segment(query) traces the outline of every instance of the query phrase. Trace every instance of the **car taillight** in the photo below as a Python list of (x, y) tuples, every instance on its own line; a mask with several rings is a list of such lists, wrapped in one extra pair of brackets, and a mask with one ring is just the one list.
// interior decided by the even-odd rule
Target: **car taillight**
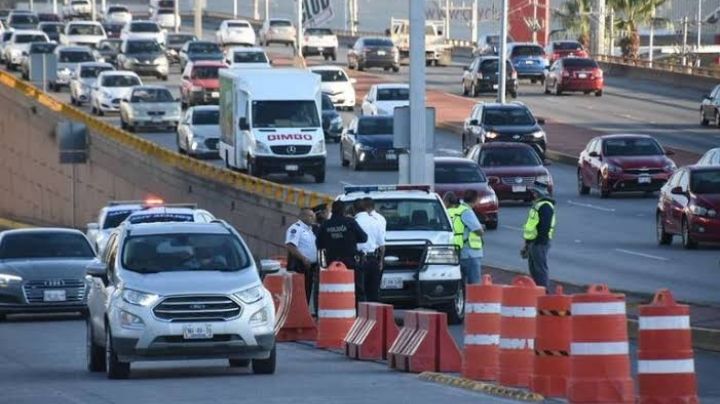
[(601, 78), (603, 78), (603, 71), (600, 69), (598, 68), (593, 70), (593, 76), (600, 79)]
[(562, 77), (569, 77), (571, 76), (569, 71), (565, 70), (563, 70), (562, 73)]

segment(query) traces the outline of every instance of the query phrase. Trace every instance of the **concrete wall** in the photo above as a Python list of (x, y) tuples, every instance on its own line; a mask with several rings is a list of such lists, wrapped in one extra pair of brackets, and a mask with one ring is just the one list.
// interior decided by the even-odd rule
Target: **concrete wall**
[(720, 80), (716, 78), (694, 75), (686, 73), (669, 71), (614, 63), (602, 62), (598, 62), (606, 76), (624, 77), (642, 80), (649, 80), (664, 84), (673, 87), (678, 87), (691, 88), (708, 93), (717, 85)]

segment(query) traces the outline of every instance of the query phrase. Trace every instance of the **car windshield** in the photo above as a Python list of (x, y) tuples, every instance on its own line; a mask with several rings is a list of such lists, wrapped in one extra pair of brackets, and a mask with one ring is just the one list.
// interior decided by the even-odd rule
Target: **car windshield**
[(155, 41), (151, 40), (145, 41), (129, 41), (127, 44), (127, 53), (135, 54), (140, 53), (148, 53), (159, 52), (161, 49), (160, 45)]
[(135, 76), (125, 75), (110, 75), (112, 76), (107, 76), (102, 79), (102, 87), (131, 87), (136, 86), (141, 84), (139, 78)]
[(14, 14), (10, 20), (9, 25), (20, 24), (35, 24), (39, 23), (39, 20), (37, 16), (30, 14)]
[(112, 229), (117, 227), (131, 215), (131, 214), (136, 211), (140, 209), (138, 208), (134, 209), (116, 210), (107, 211), (102, 227), (104, 229)]
[(483, 123), (490, 126), (531, 125), (535, 125), (535, 119), (527, 109), (523, 108), (486, 108), (483, 113)]
[(50, 258), (93, 258), (95, 254), (84, 235), (74, 233), (46, 231), (48, 232), (32, 232), (26, 233), (6, 234), (0, 243), (0, 259), (27, 259)]
[(5, 31), (2, 36), (2, 40), (3, 42), (7, 41), (12, 37), (13, 33), (13, 31)]
[(271, 20), (269, 24), (272, 27), (291, 27), (292, 25), (293, 24), (289, 21), (285, 20)]
[(59, 33), (63, 31), (64, 26), (61, 24), (44, 24), (40, 26), (40, 28), (43, 32), (50, 33)]
[(692, 172), (690, 176), (690, 190), (696, 194), (720, 194), (720, 170), (703, 170)]
[(145, 273), (182, 271), (239, 271), (250, 266), (252, 261), (249, 255), (237, 238), (229, 234), (221, 234), (183, 233), (177, 234), (145, 235), (128, 237), (125, 241), (122, 254), (122, 264), (125, 269), (136, 272)]
[(251, 52), (245, 51), (241, 51), (237, 52), (234, 52), (233, 57), (233, 63), (268, 63), (267, 55), (263, 52), (259, 52), (255, 51)]
[(477, 164), (473, 163), (463, 164), (450, 164), (436, 163), (435, 168), (435, 183), (442, 184), (465, 183), (477, 183), (486, 182), (485, 177)]
[(214, 43), (206, 42), (191, 42), (188, 46), (188, 52), (200, 54), (220, 53), (221, 51), (218, 45)]
[(161, 9), (159, 10), (158, 11), (158, 15), (174, 15), (174, 9)]
[(219, 110), (196, 110), (193, 112), (192, 123), (195, 125), (219, 125)]
[(156, 212), (154, 213), (137, 213), (129, 216), (127, 221), (132, 224), (150, 223), (173, 222), (193, 222), (194, 218), (192, 214), (163, 212)]
[(377, 101), (405, 101), (409, 100), (409, 88), (379, 88), (377, 91)]
[(517, 46), (513, 47), (511, 57), (531, 57), (542, 56), (544, 55), (544, 51), (542, 47), (534, 45), (526, 45), (522, 46)]
[(95, 60), (91, 52), (84, 51), (60, 51), (58, 61), (60, 63), (76, 63), (93, 61)]
[(250, 27), (249, 23), (245, 22), (228, 22), (227, 24), (228, 28), (250, 28)]
[(108, 14), (115, 13), (126, 13), (130, 11), (125, 7), (121, 6), (120, 6), (110, 6), (108, 9)]
[(136, 22), (131, 24), (130, 29), (131, 32), (142, 33), (156, 33), (160, 32), (160, 28), (157, 24), (149, 22)]
[(208, 79), (219, 79), (219, 74), (220, 66), (197, 66), (193, 68), (192, 74), (192, 78), (195, 79), (205, 80)]
[(375, 202), (377, 211), (383, 215), (387, 222), (387, 231), (451, 231), (451, 227), (446, 215), (445, 210), (441, 203), (436, 200), (404, 199), (376, 199)]
[(582, 45), (580, 43), (574, 42), (556, 42), (554, 45), (554, 49), (557, 50), (580, 50), (582, 49)]
[(365, 46), (376, 47), (392, 47), (394, 46), (392, 41), (388, 39), (376, 38), (369, 38), (371, 39), (366, 39), (364, 40), (364, 44)]
[(96, 36), (103, 35), (103, 31), (101, 27), (97, 25), (87, 24), (74, 24), (69, 26), (68, 31), (68, 35), (91, 35)]
[(132, 103), (157, 103), (174, 102), (174, 99), (172, 95), (169, 90), (162, 88), (141, 88), (133, 91), (130, 101)]
[(603, 142), (604, 156), (634, 156), (657, 155), (663, 155), (663, 150), (655, 140), (646, 138), (622, 138), (618, 139), (607, 139)]
[(328, 95), (323, 94), (322, 99), (322, 110), (335, 110), (335, 107)]
[(346, 75), (343, 71), (339, 70), (314, 70), (313, 72), (321, 77), (321, 82), (345, 82), (349, 80)]
[(98, 48), (101, 50), (106, 50), (119, 51), (122, 43), (122, 41), (117, 40), (114, 40), (110, 41), (101, 41), (99, 44)]
[(595, 61), (591, 59), (581, 58), (564, 58), (562, 64), (563, 62), (564, 67), (579, 68), (597, 68), (599, 67)]
[(42, 42), (48, 42), (47, 38), (45, 35), (35, 34), (24, 34), (20, 35), (17, 35), (15, 41), (17, 43), (21, 43)]
[(41, 53), (48, 54), (54, 52), (54, 51), (57, 46), (57, 44), (46, 42), (42, 42), (44, 43), (35, 43), (31, 44), (29, 52), (32, 53)]
[(318, 36), (333, 35), (333, 34), (332, 30), (325, 28), (309, 28), (305, 30), (306, 35), (311, 36)]
[(38, 15), (38, 17), (39, 21), (44, 22), (56, 22), (60, 21), (60, 19), (59, 15), (51, 13), (43, 13)]
[(80, 72), (80, 78), (96, 78), (101, 72), (113, 70), (113, 68), (109, 66), (83, 66)]
[[(482, 61), (480, 67), (480, 71), (484, 73), (486, 72), (490, 73), (491, 72), (497, 72), (499, 67), (498, 59), (490, 59)], [(506, 61), (506, 68), (509, 72), (513, 70), (512, 64), (508, 61)]]
[(158, 7), (165, 8), (173, 8), (175, 3), (174, 0), (161, 0), (159, 1), (158, 2)]
[(374, 135), (393, 135), (393, 117), (382, 116), (384, 117), (372, 117), (361, 119), (358, 122), (357, 134), (361, 136)]
[(542, 163), (536, 152), (529, 147), (508, 147), (504, 148), (496, 147), (484, 148), (480, 152), (478, 164), (482, 167), (493, 167), (516, 166), (541, 166)]
[(72, 2), (71, 0), (71, 5), (89, 5), (89, 1), (85, 0), (73, 0)]
[(259, 128), (303, 128), (320, 127), (317, 107), (315, 101), (309, 100), (307, 101), (253, 101), (252, 106), (252, 122), (254, 127)]
[(191, 35), (168, 35), (167, 40), (168, 44), (173, 45), (183, 45), (187, 42), (195, 40), (195, 36)]

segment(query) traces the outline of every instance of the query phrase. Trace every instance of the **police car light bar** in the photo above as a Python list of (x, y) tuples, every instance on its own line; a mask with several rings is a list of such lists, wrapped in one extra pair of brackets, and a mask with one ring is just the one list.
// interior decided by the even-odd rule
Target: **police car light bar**
[(431, 190), (431, 186), (427, 185), (348, 185), (344, 187), (344, 194), (357, 193), (383, 192), (400, 191), (423, 191), (429, 193)]

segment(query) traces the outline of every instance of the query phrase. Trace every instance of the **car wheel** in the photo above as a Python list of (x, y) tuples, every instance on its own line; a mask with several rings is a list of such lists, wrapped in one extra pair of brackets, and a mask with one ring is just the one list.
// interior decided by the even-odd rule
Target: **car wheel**
[(232, 367), (247, 367), (249, 366), (251, 361), (246, 359), (229, 359), (229, 366)]
[(341, 164), (344, 168), (345, 167), (349, 166), (350, 162), (345, 157), (344, 150), (342, 144), (341, 145), (339, 149), (340, 149), (340, 154)]
[(93, 338), (93, 329), (91, 321), (88, 319), (86, 322), (86, 358), (88, 371), (93, 372), (102, 372), (106, 368), (105, 359), (105, 351), (103, 347), (96, 344)]
[(357, 70), (359, 71), (363, 71), (365, 69), (363, 65), (359, 62), (357, 62)]
[(128, 129), (128, 126), (126, 122), (121, 118), (121, 129), (126, 130)]
[(95, 106), (94, 103), (91, 108), (91, 114), (96, 115), (98, 114), (98, 110)]
[(577, 175), (577, 179), (578, 191), (579, 195), (588, 195), (590, 191), (590, 188), (584, 184), (584, 180), (583, 180), (581, 171), (578, 168)]
[(517, 98), (518, 95), (516, 91), (511, 91), (510, 94), (513, 99)]
[(76, 106), (77, 104), (75, 99), (71, 94), (70, 99), (70, 101), (71, 105)]
[(717, 127), (720, 127), (720, 112), (719, 114), (716, 110), (715, 117), (715, 122)]
[(498, 227), (498, 221), (496, 220), (497, 221), (492, 221), (485, 224), (486, 229), (491, 230), (496, 230)]
[(598, 189), (600, 193), (600, 197), (604, 199), (610, 197), (611, 191), (603, 186), (602, 178), (601, 175), (598, 175), (598, 184), (597, 182)]
[(595, 92), (595, 96), (597, 97), (601, 97), (603, 94), (603, 90), (599, 90)]
[(129, 123), (127, 123), (127, 130), (132, 133), (136, 133), (137, 129), (134, 125), (132, 125)]
[(261, 175), (260, 171), (257, 166), (253, 160), (253, 159), (248, 156), (247, 161), (247, 171), (248, 175), (256, 177), (260, 177)]
[(656, 215), (656, 231), (657, 241), (659, 245), (669, 245), (672, 243), (673, 235), (665, 231), (663, 220), (662, 221), (662, 216), (659, 211)]
[(399, 73), (400, 67), (398, 66), (393, 66), (392, 68), (393, 72), (397, 73), (398, 71)]
[(265, 359), (252, 359), (252, 370), (254, 374), (274, 374), (276, 367), (276, 346), (274, 345), (271, 351), (269, 358)]
[(321, 170), (317, 171), (314, 175), (315, 183), (324, 183), (325, 181), (326, 176), (326, 172), (324, 168)]
[(689, 225), (687, 220), (688, 219), (684, 217), (682, 221), (682, 244), (685, 249), (695, 249), (697, 246), (697, 242), (690, 237), (689, 230)]
[(458, 292), (455, 297), (454, 301), (447, 306), (443, 311), (447, 314), (447, 318), (448, 324), (453, 325), (462, 324), (464, 320), (465, 312), (465, 285), (463, 280), (460, 280), (458, 286)]
[(337, 56), (335, 52), (333, 53), (332, 53), (331, 57), (333, 61), (336, 61), (337, 60)]
[(101, 117), (105, 116), (105, 112), (100, 108), (98, 108), (97, 111), (97, 115)]
[(536, 79), (532, 79), (530, 80), (531, 84), (536, 84), (537, 82), (537, 80)]
[(562, 91), (559, 84), (557, 83), (555, 83), (555, 95), (558, 96), (562, 95)]
[(701, 108), (700, 111), (700, 124), (703, 126), (707, 126), (709, 125), (709, 121), (706, 118), (703, 110)]
[(109, 328), (106, 331), (106, 345), (105, 350), (106, 374), (109, 379), (127, 379), (130, 375), (130, 363), (122, 362), (119, 360), (112, 344), (112, 337)]

